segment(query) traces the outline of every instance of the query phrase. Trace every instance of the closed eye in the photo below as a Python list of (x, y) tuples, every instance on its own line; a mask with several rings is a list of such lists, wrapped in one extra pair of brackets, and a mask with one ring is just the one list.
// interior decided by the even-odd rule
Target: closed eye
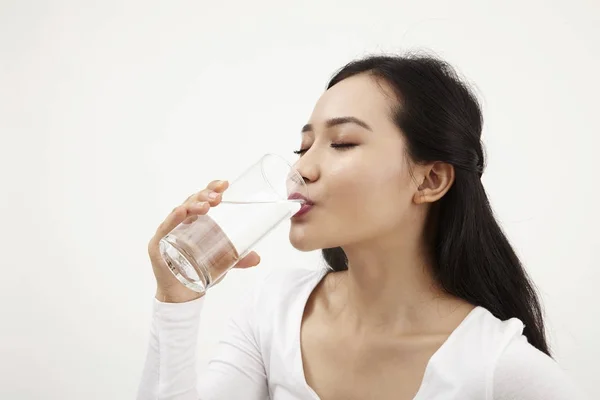
[[(330, 146), (333, 148), (341, 150), (346, 150), (350, 148), (358, 146), (356, 145), (358, 144), (348, 143), (332, 143)], [(304, 149), (302, 149), (294, 151), (295, 154), (300, 155), (305, 154), (308, 150), (308, 148)]]
[(348, 143), (333, 143), (332, 142), (331, 147), (339, 149), (346, 149), (351, 148), (357, 146), (356, 144)]

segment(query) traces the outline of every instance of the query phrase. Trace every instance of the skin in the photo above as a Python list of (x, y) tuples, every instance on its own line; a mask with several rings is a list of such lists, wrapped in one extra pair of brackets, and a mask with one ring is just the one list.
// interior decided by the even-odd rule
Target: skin
[[(349, 270), (327, 274), (312, 292), (305, 307), (301, 329), (301, 350), (306, 381), (322, 400), (375, 398), (380, 399), (413, 399), (420, 386), (428, 360), (475, 306), (443, 292), (431, 274), (433, 262), (428, 244), (427, 220), (431, 206), (447, 192), (454, 181), (454, 168), (450, 165), (439, 162), (416, 164), (407, 156), (402, 132), (392, 123), (391, 111), (396, 105), (395, 95), (386, 84), (367, 74), (362, 74), (344, 80), (325, 92), (318, 101), (302, 134), (301, 145), (302, 153), (294, 166), (306, 181), (314, 206), (307, 214), (293, 218), (289, 235), (291, 243), (299, 250), (306, 251), (341, 246), (349, 259)], [(190, 197), (167, 217), (149, 243), (149, 252), (157, 282), (157, 300), (181, 303), (198, 298), (198, 294), (182, 286), (167, 269), (158, 252), (158, 241), (182, 221), (207, 212), (210, 207), (218, 204), (228, 183), (215, 181), (204, 190)], [(236, 267), (246, 268), (259, 264), (260, 256), (251, 252)], [(339, 118), (358, 118), (358, 123)], [(216, 194), (216, 199), (209, 199), (210, 192)]]

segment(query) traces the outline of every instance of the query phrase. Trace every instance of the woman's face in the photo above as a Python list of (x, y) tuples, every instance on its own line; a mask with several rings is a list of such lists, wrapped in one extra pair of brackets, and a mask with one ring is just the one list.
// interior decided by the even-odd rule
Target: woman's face
[(303, 152), (294, 166), (306, 180), (311, 200), (315, 203), (308, 213), (292, 218), (290, 240), (293, 246), (304, 251), (350, 245), (375, 239), (399, 229), (411, 222), (411, 209), (416, 186), (409, 172), (409, 165), (405, 159), (405, 147), (402, 134), (391, 120), (392, 110), (396, 105), (395, 97), (387, 85), (367, 74), (360, 74), (343, 80), (325, 92), (318, 101), (307, 124), (303, 129), (300, 148)]

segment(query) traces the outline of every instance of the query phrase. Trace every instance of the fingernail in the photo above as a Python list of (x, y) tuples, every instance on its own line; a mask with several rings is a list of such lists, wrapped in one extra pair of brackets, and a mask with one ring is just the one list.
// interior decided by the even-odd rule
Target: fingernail
[(212, 193), (209, 193), (208, 197), (213, 200), (217, 198), (218, 197), (218, 193), (214, 192), (210, 192)]

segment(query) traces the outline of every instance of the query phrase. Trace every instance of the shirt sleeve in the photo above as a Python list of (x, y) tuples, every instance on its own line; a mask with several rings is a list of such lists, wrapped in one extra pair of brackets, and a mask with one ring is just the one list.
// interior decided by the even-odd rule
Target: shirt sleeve
[(588, 399), (554, 360), (527, 342), (526, 336), (521, 336), (518, 340), (511, 342), (500, 357), (496, 366), (493, 384), (493, 400), (584, 400)]
[(163, 303), (155, 299), (150, 334), (150, 340), (137, 399), (142, 400), (210, 400), (233, 399), (264, 400), (268, 398), (268, 390), (265, 370), (256, 335), (257, 329), (255, 317), (255, 298), (254, 289), (242, 302), (236, 313), (230, 319), (224, 335), (218, 344), (215, 355), (210, 361), (205, 373), (198, 375), (196, 350), (199, 333), (199, 320), (205, 297), (186, 303)]

